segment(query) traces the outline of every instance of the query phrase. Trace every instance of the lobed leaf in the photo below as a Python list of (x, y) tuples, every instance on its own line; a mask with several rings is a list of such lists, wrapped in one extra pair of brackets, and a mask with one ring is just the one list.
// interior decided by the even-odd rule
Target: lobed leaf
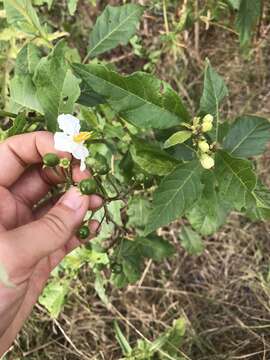
[(262, 0), (240, 0), (239, 10), (238, 13), (236, 25), (239, 32), (240, 42), (241, 46), (243, 46), (248, 45), (251, 39), (252, 33), (253, 30), (260, 16), (261, 12)]
[(250, 204), (254, 202), (253, 194), (252, 193), (255, 188), (257, 181), (256, 176), (253, 170), (251, 162), (247, 160), (235, 158), (223, 151), (219, 151), (216, 156), (216, 164), (215, 173), (218, 183), (220, 196), (226, 201), (230, 202), (237, 210), (241, 210), (245, 208), (249, 207)]
[(57, 118), (60, 113), (72, 113), (74, 105), (80, 94), (79, 79), (74, 76), (68, 66), (65, 60), (65, 44), (62, 40), (56, 46), (52, 52), (45, 58), (40, 61), (36, 69), (34, 79), (34, 83), (37, 89), (37, 96), (45, 114), (47, 125), (49, 130), (55, 132), (57, 128)]
[(87, 58), (94, 57), (114, 48), (120, 44), (127, 44), (129, 39), (133, 36), (135, 32), (144, 9), (140, 5), (132, 4), (126, 4), (126, 5), (115, 7), (108, 5), (107, 6), (102, 14), (98, 18), (96, 23), (90, 35), (88, 53)]
[(44, 30), (41, 25), (36, 12), (32, 5), (31, 0), (4, 0), (4, 6), (6, 13), (7, 20), (9, 24), (20, 30), (33, 35), (39, 35), (44, 33)]
[(158, 145), (152, 144), (143, 140), (133, 138), (133, 141), (131, 149), (131, 154), (134, 162), (142, 168), (145, 171), (149, 174), (153, 175), (162, 176), (167, 175), (173, 171), (173, 170), (179, 162), (162, 150)]
[(127, 121), (140, 128), (151, 129), (149, 128), (163, 129), (178, 125), (183, 121), (188, 121), (189, 116), (185, 108), (180, 99), (170, 86), (149, 74), (138, 72), (128, 76), (123, 76), (109, 69), (103, 65), (88, 64), (88, 65), (73, 64), (73, 69), (76, 75), (88, 86), (89, 90), (93, 90), (106, 99), (110, 106), (123, 118)]
[(223, 79), (212, 67), (209, 61), (207, 61), (206, 64), (204, 76), (204, 84), (203, 93), (202, 97), (200, 101), (200, 110), (202, 113), (216, 115), (218, 114), (221, 101), (228, 95), (228, 90), (226, 85)]
[(190, 223), (195, 230), (204, 236), (211, 235), (217, 231), (218, 231), (219, 227), (224, 224), (231, 207), (228, 203), (222, 199), (216, 189), (216, 184), (215, 179), (212, 173), (208, 172), (204, 182), (205, 186), (202, 195), (201, 199), (197, 202), (194, 205), (188, 212), (187, 217)]
[(153, 200), (152, 209), (149, 216), (147, 225), (145, 230), (145, 234), (150, 233), (158, 228), (169, 224), (174, 220), (183, 215), (186, 210), (200, 198), (203, 186), (200, 181), (201, 168), (198, 161), (193, 161), (186, 164), (182, 164), (176, 167), (174, 171), (171, 174), (164, 178), (153, 196)]
[(38, 99), (37, 95), (37, 91), (32, 79), (33, 75), (38, 64), (41, 58), (41, 53), (38, 47), (33, 44), (29, 43), (22, 48), (18, 55), (16, 59), (15, 71), (15, 75), (10, 83), (10, 92), (11, 98), (15, 103), (21, 107), (33, 110), (38, 112), (42, 114), (43, 110)]
[(223, 147), (234, 157), (249, 157), (259, 155), (263, 153), (265, 149), (267, 143), (270, 139), (270, 122), (263, 118), (255, 116), (248, 115), (238, 118), (230, 129), (224, 141)]
[(200, 255), (203, 253), (204, 247), (201, 236), (197, 233), (187, 226), (183, 226), (179, 237), (182, 245), (187, 252), (191, 255)]

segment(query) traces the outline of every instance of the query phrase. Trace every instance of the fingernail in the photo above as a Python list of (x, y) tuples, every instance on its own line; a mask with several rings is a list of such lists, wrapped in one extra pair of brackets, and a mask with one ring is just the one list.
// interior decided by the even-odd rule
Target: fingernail
[(65, 193), (65, 194), (60, 201), (60, 203), (68, 207), (73, 210), (77, 210), (82, 206), (84, 201), (84, 197), (81, 194), (77, 189), (78, 188), (73, 187)]

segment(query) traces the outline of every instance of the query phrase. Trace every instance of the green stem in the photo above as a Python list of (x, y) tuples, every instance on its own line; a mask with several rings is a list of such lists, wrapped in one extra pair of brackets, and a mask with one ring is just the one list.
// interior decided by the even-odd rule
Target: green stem
[(17, 114), (16, 114), (2, 110), (0, 110), (0, 117), (7, 117), (16, 118), (17, 116)]

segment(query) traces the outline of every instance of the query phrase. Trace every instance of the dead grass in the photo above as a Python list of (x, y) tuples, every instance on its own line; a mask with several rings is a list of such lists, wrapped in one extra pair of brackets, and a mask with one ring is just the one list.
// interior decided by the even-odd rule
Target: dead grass
[[(140, 286), (131, 286), (122, 291), (111, 289), (111, 308), (106, 308), (98, 298), (93, 288), (91, 270), (83, 268), (78, 279), (74, 280), (73, 287), (66, 306), (58, 321), (53, 321), (39, 305), (18, 338), (13, 350), (7, 357), (10, 360), (22, 359), (37, 360), (61, 359), (70, 360), (81, 359), (114, 360), (120, 358), (121, 354), (115, 338), (112, 324), (115, 317), (119, 320), (131, 342), (135, 343), (138, 338), (145, 337), (151, 340), (167, 328), (176, 317), (185, 316), (189, 325), (186, 338), (182, 350), (188, 360), (232, 360), (236, 359), (257, 360), (270, 360), (270, 223), (252, 223), (238, 214), (233, 213), (225, 227), (215, 236), (205, 239), (206, 249), (202, 256), (196, 258), (188, 255), (180, 248), (174, 258), (160, 265), (152, 263)], [(155, 72), (168, 81), (178, 90), (194, 111), (199, 100), (202, 84), (203, 59), (208, 56), (215, 67), (225, 78), (230, 90), (230, 96), (223, 110), (224, 118), (233, 119), (236, 115), (244, 113), (256, 113), (270, 117), (269, 46), (269, 24), (265, 19), (262, 25), (261, 32), (265, 38), (256, 40), (249, 60), (241, 56), (235, 35), (216, 26), (211, 26), (207, 32), (200, 24), (199, 47), (195, 48), (193, 28), (179, 37), (179, 42), (183, 43), (185, 48), (163, 47), (160, 58), (157, 62)], [(163, 45), (160, 36), (164, 30), (163, 13), (148, 13), (141, 30), (145, 47), (151, 50), (160, 49)], [(116, 64), (124, 71), (128, 72), (141, 67), (148, 60), (135, 57), (126, 56), (130, 51), (129, 47), (112, 54)], [(260, 160), (262, 174), (265, 181), (270, 184), (268, 173), (270, 167), (269, 152)], [(164, 235), (173, 241), (177, 236), (177, 227), (173, 227)], [(175, 16), (177, 10), (168, 16)]]

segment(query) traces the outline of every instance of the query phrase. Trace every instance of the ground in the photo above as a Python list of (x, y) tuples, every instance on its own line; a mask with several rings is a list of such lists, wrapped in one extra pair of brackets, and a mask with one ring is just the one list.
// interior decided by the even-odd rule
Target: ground
[[(43, 308), (37, 305), (31, 318), (23, 329), (7, 359), (13, 360), (25, 358), (31, 360), (42, 359), (93, 359), (102, 360), (119, 359), (121, 354), (113, 329), (113, 319), (118, 319), (123, 330), (133, 343), (140, 338), (154, 339), (180, 316), (185, 316), (188, 325), (187, 334), (180, 352), (184, 358), (195, 360), (231, 360), (235, 359), (262, 360), (270, 359), (270, 223), (253, 223), (237, 213), (232, 213), (228, 222), (215, 236), (204, 239), (206, 247), (204, 254), (198, 257), (189, 256), (179, 245), (177, 237), (181, 224), (177, 223), (163, 231), (164, 235), (177, 245), (177, 254), (170, 260), (162, 264), (147, 263), (145, 272), (139, 284), (121, 290), (111, 289), (111, 305), (108, 309), (95, 294), (91, 269), (83, 267), (78, 278), (74, 280), (73, 287), (63, 312), (57, 320), (52, 320)], [(120, 48), (107, 58), (124, 72), (128, 73), (144, 67), (171, 83), (195, 113), (202, 87), (204, 60), (207, 56), (217, 71), (224, 77), (231, 93), (223, 109), (223, 118), (231, 120), (243, 113), (254, 113), (270, 117), (270, 74), (269, 69), (270, 41), (270, 6), (266, 6), (260, 28), (249, 53), (241, 51), (233, 26), (233, 13), (229, 19), (220, 18), (219, 22), (223, 27), (211, 23), (208, 31), (203, 21), (178, 35), (174, 44), (165, 41), (160, 37), (167, 32), (161, 1), (152, 1), (153, 7), (145, 15), (139, 34), (143, 38), (141, 56), (132, 55), (132, 46)], [(100, 1), (97, 6), (89, 5), (89, 1), (80, 1), (77, 15), (71, 21), (71, 28), (75, 31), (81, 23), (84, 29), (91, 27), (96, 16), (106, 3), (118, 4), (122, 1)], [(167, 8), (169, 31), (173, 30), (174, 23), (179, 17), (184, 1), (171, 1)], [(263, 178), (270, 186), (270, 150), (257, 162)], [(193, 0), (200, 8), (206, 2)], [(64, 21), (56, 15), (54, 22)], [(148, 6), (150, 1), (140, 1)], [(85, 39), (81, 37), (79, 41), (83, 44)], [(149, 58), (155, 52), (156, 58)], [(73, 36), (69, 41), (76, 41)]]

